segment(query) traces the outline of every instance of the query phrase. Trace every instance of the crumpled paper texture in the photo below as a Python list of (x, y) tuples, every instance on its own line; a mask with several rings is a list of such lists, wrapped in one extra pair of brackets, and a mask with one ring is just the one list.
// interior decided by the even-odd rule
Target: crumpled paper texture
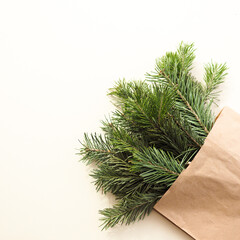
[(183, 171), (175, 182), (154, 207), (156, 210), (195, 239), (200, 240), (240, 240), (240, 115), (226, 106), (220, 113), (204, 144), (187, 169)]

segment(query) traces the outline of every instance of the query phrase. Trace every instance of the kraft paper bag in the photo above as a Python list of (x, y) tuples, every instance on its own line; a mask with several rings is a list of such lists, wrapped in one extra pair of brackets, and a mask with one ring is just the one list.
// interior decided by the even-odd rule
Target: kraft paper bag
[(219, 115), (212, 129), (207, 137), (203, 146), (190, 164), (180, 175), (174, 183), (155, 206), (156, 210), (195, 239), (200, 240), (240, 240), (240, 115), (229, 108), (225, 107)]

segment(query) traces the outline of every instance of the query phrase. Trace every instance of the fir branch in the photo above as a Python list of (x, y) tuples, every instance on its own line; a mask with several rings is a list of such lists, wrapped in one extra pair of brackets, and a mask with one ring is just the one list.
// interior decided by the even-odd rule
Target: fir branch
[(140, 176), (143, 177), (144, 181), (148, 183), (161, 184), (168, 187), (174, 182), (181, 172), (182, 172), (183, 168), (174, 157), (171, 153), (165, 152), (163, 150), (159, 150), (155, 148), (148, 148), (141, 151), (134, 152), (134, 157), (132, 161), (132, 166), (133, 171), (140, 172)]
[(96, 185), (96, 189), (98, 192), (101, 188), (102, 189), (104, 193), (110, 192), (116, 195), (117, 196), (123, 196), (132, 192), (141, 190), (143, 186), (143, 182), (141, 177), (131, 171), (130, 164), (125, 161), (120, 159), (121, 158), (114, 157), (110, 159), (109, 160), (109, 161), (102, 164), (96, 169), (92, 170), (91, 176), (95, 179), (94, 184)]
[(122, 153), (131, 152), (140, 148), (145, 145), (141, 135), (130, 132), (126, 127), (120, 126), (120, 124), (115, 124), (113, 119), (112, 119), (104, 122), (105, 121), (102, 122), (103, 126), (102, 129), (104, 130), (112, 144), (113, 148)]
[(175, 138), (169, 138), (169, 134), (165, 130), (163, 126), (166, 120), (167, 114), (173, 106), (175, 102), (175, 92), (171, 89), (166, 86), (162, 86), (158, 84), (147, 85), (145, 82), (133, 82), (127, 83), (123, 80), (117, 83), (115, 87), (111, 89), (110, 95), (114, 97), (115, 103), (119, 108), (117, 122), (122, 121), (122, 116), (124, 117), (133, 132), (143, 134), (145, 140), (151, 145), (157, 144), (159, 147), (166, 148), (160, 144), (168, 145), (166, 149), (171, 149), (178, 154), (182, 151), (182, 147), (179, 146), (180, 142), (175, 141)]
[(164, 78), (167, 79), (174, 89), (178, 89), (176, 91), (178, 95), (186, 106), (196, 119), (207, 135), (209, 132), (209, 131), (206, 126), (205, 126), (201, 120), (198, 115), (191, 106), (190, 104), (184, 96), (180, 91), (178, 88), (177, 84), (176, 84), (173, 82), (171, 80), (165, 73), (164, 70), (160, 70), (159, 72), (159, 76)]
[(142, 194), (138, 193), (139, 194), (136, 194), (130, 198), (124, 198), (122, 199), (116, 204), (111, 208), (107, 208), (103, 210), (100, 210), (100, 214), (104, 217), (101, 218), (103, 229), (107, 229), (111, 227), (113, 227), (118, 224), (125, 224), (127, 225), (131, 223), (142, 219), (151, 212), (151, 211), (156, 203), (160, 198), (159, 194), (150, 193), (146, 193)]
[(168, 114), (180, 128), (180, 130), (181, 128), (183, 132), (187, 135), (190, 140), (194, 142), (197, 146), (197, 147), (201, 148), (202, 145), (197, 142), (182, 124), (177, 120), (175, 116), (170, 113), (168, 113)]
[[(211, 111), (211, 102), (207, 103), (204, 100), (205, 93), (204, 88), (201, 83), (197, 82), (190, 72), (192, 63), (195, 57), (194, 52), (193, 45), (187, 45), (181, 44), (177, 52), (169, 52), (163, 57), (157, 60), (156, 65), (155, 72), (146, 75), (149, 81), (155, 82), (161, 85), (166, 85), (175, 89), (178, 97), (176, 101), (176, 107), (178, 111), (182, 112), (184, 117), (189, 124), (191, 129), (198, 134), (197, 138), (202, 139), (200, 144), (203, 143), (205, 138), (208, 134), (211, 129), (213, 122), (214, 117)], [(200, 142), (196, 139), (195, 139), (198, 143)]]
[(210, 99), (217, 100), (218, 92), (216, 92), (216, 90), (219, 86), (222, 82), (223, 84), (224, 79), (227, 75), (227, 69), (226, 63), (224, 64), (219, 64), (211, 62), (211, 63), (205, 65), (204, 68), (205, 69), (204, 80), (206, 84), (205, 89), (205, 101), (212, 100)]
[(80, 150), (79, 155), (83, 155), (81, 160), (86, 162), (87, 164), (91, 164), (93, 163), (98, 164), (107, 161), (110, 157), (116, 153), (113, 149), (111, 142), (106, 138), (100, 135), (94, 134), (90, 134), (90, 137), (89, 135), (85, 133), (84, 136), (84, 142), (81, 143), (82, 147)]

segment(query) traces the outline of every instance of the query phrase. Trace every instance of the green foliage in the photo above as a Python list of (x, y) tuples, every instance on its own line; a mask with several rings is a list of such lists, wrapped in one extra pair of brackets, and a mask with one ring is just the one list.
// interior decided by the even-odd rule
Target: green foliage
[(108, 160), (110, 156), (114, 154), (114, 153), (111, 142), (109, 141), (105, 138), (100, 135), (94, 134), (89, 135), (85, 133), (84, 136), (84, 142), (82, 143), (82, 147), (79, 153), (83, 156), (81, 160), (87, 162), (85, 163), (90, 164), (94, 163), (96, 164), (104, 162)]
[(115, 225), (119, 223), (124, 224), (129, 224), (132, 222), (137, 221), (142, 219), (151, 212), (151, 210), (155, 204), (160, 198), (161, 196), (153, 193), (149, 193), (145, 194), (136, 193), (136, 194), (130, 197), (119, 200), (118, 203), (113, 206), (113, 208), (107, 208), (103, 210), (100, 211), (100, 214), (104, 216), (100, 219), (104, 222), (102, 223), (103, 229), (106, 229), (110, 227), (114, 227)]
[[(203, 93), (203, 89), (202, 85), (195, 80), (192, 76), (189, 71), (190, 67), (195, 56), (194, 55), (193, 48), (190, 46), (184, 46), (181, 44), (177, 52), (173, 53), (172, 52), (168, 53), (163, 57), (157, 60), (156, 65), (155, 72), (152, 74), (148, 74), (149, 79), (160, 84), (169, 86), (173, 89), (176, 89), (177, 100), (176, 103), (176, 109), (185, 116), (188, 120), (195, 128), (199, 135), (203, 136), (207, 134), (208, 130), (203, 121), (199, 116), (199, 112), (205, 120), (205, 106), (202, 100)], [(211, 125), (211, 119), (207, 118), (206, 121), (207, 124)]]
[(227, 74), (226, 72), (227, 68), (226, 64), (224, 64), (210, 63), (205, 65), (205, 71), (204, 80), (206, 84), (204, 91), (205, 93), (204, 97), (206, 101), (209, 100), (211, 101), (213, 98), (213, 100), (217, 99), (219, 91), (216, 91), (220, 84), (223, 83), (224, 79), (225, 78)]
[(115, 105), (116, 109), (109, 118), (102, 122), (103, 135), (91, 134), (85, 134), (80, 153), (83, 161), (89, 164), (95, 163), (95, 168), (91, 173), (97, 191), (101, 190), (105, 193), (110, 192), (116, 196), (117, 203), (112, 207), (100, 211), (103, 223), (103, 230), (112, 227), (119, 223), (126, 224), (142, 219), (151, 212), (155, 204), (169, 188), (198, 152), (214, 123), (215, 117), (211, 109), (212, 104), (217, 98), (217, 89), (226, 75), (226, 64), (211, 64), (205, 65), (204, 83), (197, 81), (191, 74), (192, 65), (195, 57), (193, 44), (187, 44), (181, 43), (176, 52), (168, 52), (156, 61), (155, 71), (146, 74), (146, 80), (128, 82), (124, 79), (117, 82), (114, 87), (110, 89), (109, 93)]
[(176, 179), (182, 171), (184, 169), (182, 165), (174, 157), (171, 153), (161, 150), (159, 150), (153, 147), (154, 148), (148, 148), (141, 151), (134, 152), (132, 164), (132, 169), (136, 172), (138, 172), (145, 182), (153, 184), (162, 185), (169, 187)]

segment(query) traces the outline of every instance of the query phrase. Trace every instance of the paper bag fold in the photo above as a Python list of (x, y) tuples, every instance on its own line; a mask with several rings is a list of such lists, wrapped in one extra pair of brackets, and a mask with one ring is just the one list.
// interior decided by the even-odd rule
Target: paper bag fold
[(182, 172), (178, 178), (155, 206), (155, 209), (195, 239), (204, 240), (240, 240), (240, 115), (229, 108), (225, 107), (220, 113), (211, 131), (206, 139), (204, 144), (188, 168)]

